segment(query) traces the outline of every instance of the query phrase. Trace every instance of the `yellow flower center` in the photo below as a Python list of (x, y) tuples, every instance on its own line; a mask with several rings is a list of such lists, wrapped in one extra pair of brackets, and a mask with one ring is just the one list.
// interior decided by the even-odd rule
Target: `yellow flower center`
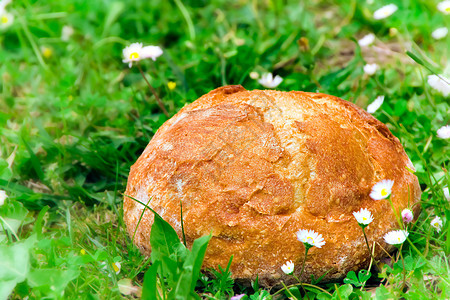
[(119, 269), (116, 263), (113, 263), (112, 266), (115, 272), (118, 272), (119, 270)]
[(381, 194), (383, 197), (387, 195), (388, 194), (387, 189), (383, 188), (381, 191)]
[(172, 81), (169, 81), (167, 85), (168, 85), (168, 87), (170, 90), (174, 90), (176, 87), (176, 83)]
[(1, 18), (1, 22), (2, 24), (6, 24), (8, 21), (8, 20), (7, 16), (2, 16)]
[(450, 6), (448, 7), (447, 8), (446, 6), (445, 11), (450, 13)]
[(308, 243), (312, 245), (314, 244), (314, 241), (312, 237), (308, 237), (306, 241)]
[(365, 217), (362, 218), (364, 222), (365, 221), (368, 219)]
[(80, 252), (83, 256), (84, 255), (86, 254), (86, 251), (83, 249), (81, 249)]
[(49, 58), (51, 57), (53, 52), (52, 51), (50, 48), (44, 47), (42, 53), (45, 58)]
[(401, 239), (400, 238), (399, 236), (398, 239), (399, 243)]
[(137, 59), (139, 59), (139, 54), (136, 52), (134, 52), (130, 54), (130, 60)]

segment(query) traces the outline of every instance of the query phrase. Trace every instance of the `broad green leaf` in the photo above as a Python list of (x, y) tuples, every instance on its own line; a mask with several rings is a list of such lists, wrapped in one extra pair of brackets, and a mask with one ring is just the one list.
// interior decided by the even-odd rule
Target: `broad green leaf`
[(52, 295), (56, 298), (60, 298), (64, 295), (64, 291), (69, 282), (75, 279), (79, 276), (80, 272), (79, 270), (63, 270), (55, 268), (50, 268), (46, 269), (37, 269), (30, 271), (27, 277), (27, 281), (29, 286), (33, 288), (33, 290), (38, 291), (46, 295)]
[(195, 288), (203, 261), (209, 240), (211, 239), (211, 234), (200, 238), (194, 241), (192, 248), (184, 263), (182, 272), (175, 290), (174, 293), (176, 299), (188, 299), (196, 296), (195, 292)]
[(316, 298), (319, 300), (328, 300), (332, 298), (333, 297), (328, 294), (329, 293), (321, 292), (323, 293), (319, 293)]
[(152, 247), (151, 258), (153, 263), (160, 261), (161, 263), (160, 268), (161, 272), (160, 275), (167, 278), (169, 285), (175, 286), (178, 281), (183, 263), (183, 259), (186, 255), (186, 251), (188, 251), (180, 241), (175, 231), (168, 222), (163, 219), (154, 211), (154, 222), (151, 229), (150, 242)]
[(0, 159), (0, 177), (1, 179), (9, 181), (10, 180), (12, 176), (12, 172), (8, 165), (7, 161), (3, 159)]
[(285, 291), (285, 295), (288, 297), (290, 297), (292, 295), (298, 299), (302, 299), (301, 293), (298, 287), (296, 286), (289, 288), (289, 292)]
[(28, 239), (11, 245), (0, 245), (0, 299), (6, 299), (15, 287), (17, 283), (24, 281), (30, 269), (29, 258), (29, 250), (33, 245), (35, 241), (35, 236), (33, 236)]
[(364, 269), (363, 269), (358, 272), (358, 279), (360, 283), (364, 283), (365, 282), (371, 277), (371, 273), (368, 271)]
[(1, 284), (0, 285), (0, 299), (8, 299), (8, 297), (11, 293), (15, 287), (18, 282), (16, 280), (12, 280), (4, 281), (0, 280)]
[(361, 286), (361, 284), (356, 276), (355, 272), (353, 271), (349, 271), (345, 279), (344, 280), (343, 279), (344, 283), (356, 285), (354, 286), (359, 287)]
[(348, 299), (353, 290), (353, 289), (352, 285), (348, 284), (347, 284), (340, 286), (335, 292), (333, 295), (333, 298), (340, 299)]
[(160, 263), (161, 262), (157, 261), (156, 262), (152, 264), (146, 272), (145, 272), (143, 285), (142, 290), (142, 300), (155, 300), (160, 298), (158, 292), (156, 282), (157, 284), (157, 273)]

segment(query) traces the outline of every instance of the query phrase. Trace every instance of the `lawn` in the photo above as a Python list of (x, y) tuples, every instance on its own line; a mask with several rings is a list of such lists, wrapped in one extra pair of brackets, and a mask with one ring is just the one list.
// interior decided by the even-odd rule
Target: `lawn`
[[(398, 137), (415, 167), (422, 191), (421, 202), (422, 212), (410, 229), (410, 235), (398, 254), (378, 273), (373, 271), (370, 280), (349, 273), (346, 280), (333, 283), (316, 283), (307, 289), (309, 299), (399, 299), (450, 299), (450, 269), (448, 259), (450, 252), (450, 197), (445, 187), (450, 186), (448, 125), (450, 121), (449, 79), (450, 75), (449, 51), (450, 1), (424, 0), (372, 1), (368, 0), (304, 1), (277, 0), (255, 1), (236, 0), (112, 1), (67, 0), (63, 1), (1, 0), (0, 8), (0, 299), (134, 299), (144, 293), (144, 298), (152, 299), (150, 291), (152, 286), (168, 299), (171, 286), (161, 277), (151, 277), (150, 261), (133, 244), (124, 227), (122, 203), (129, 170), (157, 130), (168, 118), (142, 76), (151, 84), (170, 116), (212, 89), (229, 84), (241, 84), (248, 90), (263, 88), (260, 78), (269, 72), (283, 79), (275, 89), (320, 92), (337, 96), (370, 111)], [(232, 296), (246, 294), (241, 299), (284, 299), (297, 297), (305, 291), (298, 287), (280, 291), (263, 289), (255, 281), (250, 288), (233, 282), (223, 266), (207, 278), (200, 274), (195, 289), (197, 297), (208, 299), (227, 299)], [(162, 47), (163, 53), (156, 60), (146, 59), (129, 66), (123, 62), (122, 49), (135, 42)], [(394, 3), (396, 9), (375, 12), (381, 7)], [(436, 216), (442, 220), (442, 226), (431, 226)]]

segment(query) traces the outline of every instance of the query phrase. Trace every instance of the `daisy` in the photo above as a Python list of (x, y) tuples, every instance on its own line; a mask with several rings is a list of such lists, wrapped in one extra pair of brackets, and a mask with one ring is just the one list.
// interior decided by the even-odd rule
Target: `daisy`
[(399, 9), (398, 8), (395, 4), (390, 4), (385, 6), (384, 6), (374, 12), (373, 17), (376, 20), (378, 20), (386, 18), (390, 16)]
[(70, 26), (66, 26), (68, 25), (64, 26), (63, 26), (61, 34), (61, 40), (64, 41), (69, 41), (70, 37), (73, 35), (74, 31), (74, 29)]
[(286, 274), (289, 275), (293, 273), (294, 271), (294, 263), (292, 261), (288, 261), (283, 265), (281, 267), (282, 271)]
[(434, 227), (437, 231), (439, 233), (442, 227), (443, 223), (440, 217), (438, 216), (437, 216), (430, 222), (432, 223), (430, 223), (432, 227)]
[(119, 262), (114, 262), (116, 263), (112, 263), (112, 267), (116, 274), (117, 276), (120, 272), (121, 270), (121, 263)]
[[(441, 74), (439, 78), (437, 75), (429, 75), (428, 78), (428, 84), (434, 89), (438, 91), (444, 95), (444, 97), (447, 97), (450, 93), (450, 85), (446, 82), (449, 82), (450, 80), (445, 77), (442, 75)], [(440, 77), (444, 78), (446, 80), (445, 81), (442, 79)]]
[(353, 212), (353, 214), (357, 221), (360, 226), (364, 226), (365, 227), (370, 224), (373, 220), (373, 217), (370, 211), (364, 208), (361, 208), (360, 211), (356, 212)]
[(404, 223), (410, 223), (413, 221), (414, 215), (413, 217), (413, 212), (409, 209), (403, 209), (401, 213), (402, 219)]
[(374, 75), (378, 68), (378, 65), (374, 63), (375, 64), (366, 64), (363, 68), (364, 72), (368, 75)]
[(439, 138), (446, 139), (450, 138), (450, 125), (447, 125), (442, 127), (437, 130), (437, 135)]
[(4, 10), (7, 5), (11, 3), (11, 0), (1, 0), (0, 3), (0, 10)]
[(2, 206), (5, 202), (5, 201), (8, 197), (5, 191), (4, 190), (0, 190), (0, 206)]
[(0, 7), (0, 29), (5, 29), (9, 27), (13, 22), (14, 20), (14, 15), (13, 15), (10, 13), (9, 13)]
[(124, 63), (128, 63), (130, 68), (131, 68), (133, 62), (135, 62), (139, 61), (143, 59), (150, 58), (154, 61), (155, 61), (157, 57), (161, 56), (163, 53), (162, 49), (158, 46), (145, 46), (144, 48), (142, 43), (132, 43), (131, 45), (123, 49), (123, 57), (124, 57), (123, 61)]
[(437, 40), (442, 39), (447, 36), (448, 32), (448, 28), (444, 27), (442, 27), (435, 29), (431, 34), (433, 38)]
[(397, 245), (401, 244), (405, 241), (409, 234), (406, 230), (397, 230), (395, 231), (391, 231), (385, 234), (384, 237), (385, 242), (392, 245)]
[(267, 73), (263, 75), (258, 81), (260, 84), (267, 88), (274, 88), (278, 86), (283, 80), (283, 78), (278, 75), (277, 74), (274, 78), (272, 73)]
[(314, 247), (321, 248), (324, 244), (325, 246), (325, 242), (321, 234), (319, 234), (312, 230), (311, 230), (302, 229), (297, 232), (297, 238), (300, 242), (304, 243), (305, 247), (309, 249), (310, 248), (316, 246)]
[(383, 94), (382, 96), (378, 96), (372, 103), (368, 105), (367, 110), (367, 112), (372, 114), (376, 112), (381, 106), (383, 104), (385, 96), (384, 98)]
[(446, 0), (441, 2), (437, 5), (438, 10), (439, 10), (445, 14), (450, 14), (450, 0)]
[(382, 180), (374, 185), (370, 194), (370, 197), (375, 200), (379, 200), (384, 199), (389, 197), (392, 191), (392, 186), (393, 188), (394, 181), (390, 180)]
[(373, 33), (369, 33), (359, 40), (358, 39), (358, 43), (361, 47), (365, 47), (371, 45), (375, 40), (375, 35)]

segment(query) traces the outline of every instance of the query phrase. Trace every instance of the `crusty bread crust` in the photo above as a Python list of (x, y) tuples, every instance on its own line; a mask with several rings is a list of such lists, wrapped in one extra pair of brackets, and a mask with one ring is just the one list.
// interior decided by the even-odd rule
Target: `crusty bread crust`
[[(280, 268), (288, 259), (295, 263), (297, 276), (304, 256), (304, 246), (295, 238), (298, 229), (312, 229), (323, 235), (326, 243), (323, 247), (310, 249), (302, 280), (309, 281), (312, 274), (317, 278), (329, 270), (324, 280), (341, 279), (351, 270), (367, 267), (370, 258), (361, 230), (352, 214), (361, 208), (369, 208), (375, 219), (366, 229), (369, 244), (376, 242), (389, 251), (393, 249), (383, 242), (382, 236), (389, 231), (400, 227), (387, 200), (374, 201), (369, 196), (372, 186), (384, 178), (394, 180), (392, 199), (398, 215), (406, 207), (413, 208), (417, 217), (419, 211), (420, 189), (417, 178), (407, 168), (414, 169), (399, 141), (386, 126), (355, 105), (333, 96), (313, 93), (263, 90), (246, 91), (242, 86), (225, 86), (212, 91), (185, 107), (160, 128), (136, 163), (131, 167), (126, 194), (146, 203), (172, 225), (181, 238), (180, 200), (183, 206), (184, 227), (188, 246), (196, 239), (211, 232), (213, 236), (209, 244), (202, 269), (225, 266), (233, 254), (231, 269), (234, 278), (255, 279), (259, 274), (260, 283), (266, 286), (278, 284), (281, 278), (288, 283), (292, 278), (285, 275)], [(134, 233), (144, 206), (125, 196), (124, 201), (124, 217), (130, 237)], [(144, 253), (149, 254), (151, 250), (149, 239), (153, 216), (147, 210), (136, 232), (135, 243)], [(383, 256), (383, 250), (378, 245), (374, 253), (377, 258)]]

